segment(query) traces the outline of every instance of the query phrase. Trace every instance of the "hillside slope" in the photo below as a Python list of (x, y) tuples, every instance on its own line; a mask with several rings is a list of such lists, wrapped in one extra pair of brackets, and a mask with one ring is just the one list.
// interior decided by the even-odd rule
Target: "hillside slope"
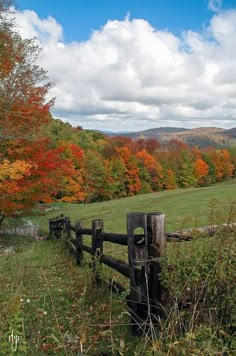
[[(123, 136), (130, 137), (135, 139), (142, 138), (154, 138), (163, 143), (168, 141), (177, 139), (186, 143), (192, 146), (198, 146), (199, 148), (203, 148), (211, 146), (221, 148), (225, 147), (229, 147), (236, 144), (236, 128), (226, 130), (222, 128), (208, 127), (203, 127), (191, 129), (178, 128), (170, 127), (161, 127), (140, 131), (135, 132), (117, 133)], [(113, 136), (116, 134), (107, 133), (108, 135)]]
[[(85, 227), (90, 227), (92, 219), (104, 219), (105, 227), (105, 231), (116, 232), (126, 232), (126, 214), (134, 211), (151, 212), (160, 211), (166, 214), (166, 222), (168, 231), (174, 231), (179, 229), (180, 225), (185, 228), (193, 225), (193, 220), (196, 218), (198, 226), (209, 224), (208, 215), (208, 207), (212, 199), (218, 200), (222, 203), (219, 206), (220, 210), (224, 204), (229, 205), (230, 199), (235, 198), (236, 184), (236, 179), (231, 179), (224, 182), (207, 187), (169, 190), (158, 192), (139, 195), (135, 196), (95, 203), (89, 204), (78, 204), (58, 203), (50, 204), (51, 210), (45, 214), (38, 217), (29, 218), (34, 224), (39, 225), (44, 233), (48, 231), (48, 219), (62, 214), (71, 217), (72, 221), (82, 220)], [(222, 216), (226, 213), (222, 211)]]

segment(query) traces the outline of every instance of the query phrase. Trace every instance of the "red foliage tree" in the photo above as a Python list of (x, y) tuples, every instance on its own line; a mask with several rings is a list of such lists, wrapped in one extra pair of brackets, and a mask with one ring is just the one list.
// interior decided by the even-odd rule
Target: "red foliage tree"
[(14, 32), (9, 24), (0, 15), (0, 135), (0, 167), (2, 171), (0, 178), (0, 205), (1, 223), (5, 216), (19, 216), (30, 209), (39, 201), (49, 201), (61, 185), (65, 176), (71, 168), (70, 162), (63, 159), (63, 147), (52, 149), (49, 140), (41, 139), (39, 135), (42, 124), (48, 120), (50, 108), (54, 100), (46, 101), (46, 96), (51, 85), (47, 80), (46, 72), (36, 64), (37, 58), (40, 51), (32, 40), (23, 40), (18, 33)]
[(126, 192), (128, 196), (134, 195), (139, 193), (140, 192), (142, 187), (141, 182), (139, 175), (139, 170), (135, 156), (134, 156), (129, 148), (125, 146), (126, 147), (116, 147), (116, 152), (118, 157), (122, 160), (124, 164), (126, 169), (125, 178), (125, 182)]

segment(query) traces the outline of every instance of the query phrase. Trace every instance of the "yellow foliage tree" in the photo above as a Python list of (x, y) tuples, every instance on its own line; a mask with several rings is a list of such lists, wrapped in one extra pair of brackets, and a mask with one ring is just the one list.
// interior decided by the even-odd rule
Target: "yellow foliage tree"
[(8, 161), (10, 160), (5, 159), (0, 165), (0, 180), (3, 184), (5, 179), (6, 180), (18, 180), (24, 177), (25, 176), (30, 174), (30, 168), (32, 168), (32, 164), (28, 163), (23, 160), (17, 160), (13, 162)]

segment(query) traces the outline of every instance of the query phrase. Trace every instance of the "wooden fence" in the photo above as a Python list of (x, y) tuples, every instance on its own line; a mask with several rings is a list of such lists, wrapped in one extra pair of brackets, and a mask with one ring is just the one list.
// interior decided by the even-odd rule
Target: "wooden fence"
[[(60, 238), (65, 231), (70, 251), (75, 256), (77, 264), (81, 265), (84, 251), (92, 255), (92, 261), (91, 266), (94, 273), (93, 275), (97, 283), (100, 284), (101, 278), (97, 269), (97, 264), (104, 264), (114, 269), (129, 279), (129, 294), (126, 299), (130, 311), (132, 330), (133, 334), (137, 334), (150, 325), (150, 321), (155, 322), (162, 316), (162, 305), (167, 293), (161, 284), (160, 277), (161, 268), (160, 259), (165, 253), (167, 241), (188, 241), (193, 239), (190, 230), (174, 233), (166, 233), (165, 228), (165, 215), (159, 212), (153, 213), (144, 213), (138, 212), (127, 214), (127, 234), (113, 233), (108, 233), (103, 231), (104, 225), (103, 220), (99, 219), (92, 220), (92, 228), (84, 228), (81, 220), (72, 225), (69, 218), (62, 215), (54, 219), (49, 219), (49, 233), (51, 238)], [(115, 244), (128, 246), (128, 263), (107, 255), (103, 254), (103, 244), (105, 240)], [(112, 288), (119, 291), (125, 291), (125, 288), (119, 283), (112, 281)], [(91, 246), (85, 245), (83, 241), (83, 235), (91, 236)], [(208, 228), (208, 235), (214, 234), (212, 226)]]
[[(166, 246), (165, 221), (165, 215), (161, 213), (129, 213), (127, 216), (127, 234), (109, 233), (103, 231), (103, 220), (99, 219), (92, 220), (92, 228), (83, 228), (82, 221), (77, 221), (74, 226), (70, 222), (70, 218), (62, 216), (49, 220), (49, 233), (52, 238), (60, 238), (62, 233), (65, 231), (69, 242), (69, 247), (76, 259), (77, 264), (81, 265), (84, 251), (92, 255), (92, 269), (96, 277), (95, 277), (99, 284), (100, 277), (96, 269), (96, 263), (102, 263), (114, 269), (129, 279), (130, 291), (127, 297), (127, 304), (131, 312), (132, 326), (133, 333), (137, 333), (139, 326), (152, 317), (157, 318), (161, 315), (162, 293), (161, 283), (159, 278), (160, 270), (160, 263), (159, 259), (164, 253)], [(107, 255), (103, 254), (103, 244), (105, 240), (116, 244), (128, 246), (128, 263)], [(92, 237), (91, 246), (88, 246), (83, 243), (83, 235), (88, 235)], [(113, 283), (113, 287), (119, 290), (126, 290), (118, 283)]]

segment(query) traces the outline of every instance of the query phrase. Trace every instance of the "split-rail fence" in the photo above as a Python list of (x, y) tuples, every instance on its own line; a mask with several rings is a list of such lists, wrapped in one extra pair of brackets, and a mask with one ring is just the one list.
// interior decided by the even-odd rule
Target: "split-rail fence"
[[(77, 265), (81, 266), (84, 251), (92, 255), (92, 261), (91, 265), (94, 278), (99, 285), (101, 278), (97, 264), (104, 264), (114, 269), (129, 279), (129, 294), (126, 299), (131, 316), (132, 333), (137, 334), (150, 324), (151, 320), (155, 322), (162, 316), (162, 307), (164, 299), (167, 297), (167, 291), (161, 284), (160, 276), (161, 266), (160, 260), (165, 256), (166, 246), (167, 242), (176, 241), (180, 242), (194, 239), (188, 231), (183, 234), (177, 233), (167, 233), (165, 230), (165, 216), (162, 212), (148, 213), (135, 212), (127, 214), (127, 234), (105, 232), (103, 220), (99, 219), (92, 220), (92, 228), (83, 228), (83, 221), (77, 221), (73, 226), (69, 217), (60, 216), (49, 220), (49, 236), (52, 238), (59, 238), (65, 233), (67, 237), (67, 241), (70, 251), (76, 259)], [(103, 243), (106, 241), (116, 244), (128, 246), (128, 263), (104, 254)], [(126, 289), (119, 283), (112, 281), (112, 289), (122, 293)], [(84, 235), (91, 236), (91, 246), (85, 245), (83, 239)], [(206, 232), (210, 235), (214, 234), (214, 230), (207, 228)]]

